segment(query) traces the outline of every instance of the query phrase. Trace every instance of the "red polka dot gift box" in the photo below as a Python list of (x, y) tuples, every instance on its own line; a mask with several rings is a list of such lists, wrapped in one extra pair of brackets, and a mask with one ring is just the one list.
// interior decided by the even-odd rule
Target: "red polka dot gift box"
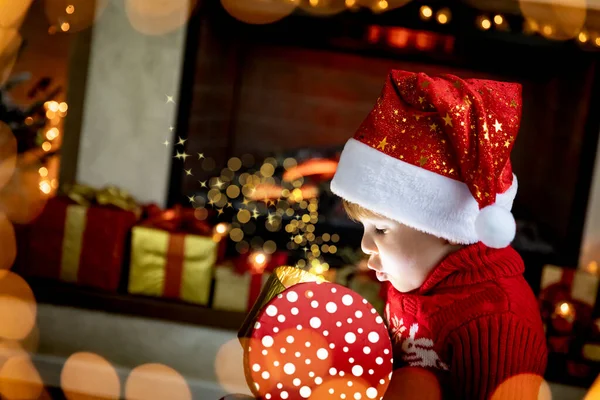
[(289, 399), (381, 399), (389, 384), (393, 367), (392, 346), (383, 319), (368, 301), (344, 286), (317, 280), (292, 284), (288, 282), (284, 290), (274, 294), (260, 309), (253, 320), (253, 325), (242, 342), (244, 349), (245, 373), (248, 385), (257, 398), (270, 400)]

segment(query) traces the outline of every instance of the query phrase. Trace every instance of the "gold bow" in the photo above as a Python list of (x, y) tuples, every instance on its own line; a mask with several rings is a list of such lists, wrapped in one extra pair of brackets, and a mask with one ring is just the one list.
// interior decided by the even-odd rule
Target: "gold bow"
[(141, 208), (135, 199), (126, 191), (113, 186), (108, 186), (102, 189), (98, 189), (85, 185), (77, 184), (65, 185), (64, 191), (69, 198), (80, 205), (88, 207), (92, 205), (113, 206), (128, 211), (134, 212), (137, 216), (141, 215)]

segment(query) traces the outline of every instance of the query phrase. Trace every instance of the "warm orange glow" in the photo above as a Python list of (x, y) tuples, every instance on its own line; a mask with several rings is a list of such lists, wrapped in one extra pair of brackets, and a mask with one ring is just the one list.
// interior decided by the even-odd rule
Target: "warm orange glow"
[[(275, 22), (291, 14), (297, 6), (298, 1), (271, 1), (267, 3), (263, 0), (247, 0), (243, 1), (237, 0), (221, 0), (222, 7), (233, 17), (241, 21), (252, 24), (266, 24)], [(148, 0), (138, 0), (141, 2)], [(314, 6), (310, 2), (310, 6)]]
[(569, 314), (571, 310), (571, 308), (569, 304), (565, 302), (564, 302), (560, 304), (558, 310), (559, 308), (559, 314), (563, 316), (565, 316)]
[(67, 5), (66, 12), (68, 14), (73, 14), (75, 11), (75, 7), (73, 5), (69, 5), (68, 7)]
[(6, 270), (12, 267), (16, 257), (17, 252), (15, 232), (12, 224), (4, 214), (0, 211), (0, 270)]
[(0, 26), (4, 28), (18, 31), (22, 23), (33, 0), (21, 0), (17, 1), (13, 0), (0, 1), (0, 9), (2, 10), (0, 13)]
[(433, 14), (432, 9), (428, 6), (422, 6), (420, 9), (420, 14), (422, 18), (426, 20), (431, 18)]
[(40, 190), (45, 194), (49, 194), (51, 191), (51, 186), (49, 181), (48, 180), (44, 180), (40, 182)]
[(58, 187), (58, 180), (56, 179), (52, 179), (51, 181), (51, 185), (53, 189), (59, 188)]
[(378, 7), (382, 10), (384, 10), (388, 8), (388, 2), (385, 0), (380, 0), (378, 3)]
[(68, 106), (67, 103), (63, 102), (61, 102), (58, 109), (59, 111), (64, 113), (65, 112), (68, 110)]
[(42, 144), (42, 149), (47, 152), (51, 150), (52, 146), (50, 142), (46, 141)]
[(16, 340), (21, 340), (28, 336), (35, 323), (37, 311), (37, 307), (33, 293), (27, 283), (19, 276), (9, 271), (4, 270), (0, 270), (0, 322), (0, 338)]
[(52, 111), (55, 112), (57, 112), (59, 108), (59, 104), (55, 101), (49, 101), (51, 102), (47, 102), (47, 108)]
[(46, 137), (48, 140), (52, 140), (59, 136), (59, 132), (57, 128), (56, 127), (49, 129), (46, 133)]
[(46, 177), (48, 174), (48, 169), (44, 167), (41, 167), (38, 171), (41, 177)]
[(286, 171), (283, 175), (283, 180), (290, 182), (302, 177), (319, 175), (323, 177), (323, 179), (329, 179), (333, 177), (337, 168), (338, 162), (330, 159), (310, 159)]
[(180, 400), (192, 400), (192, 395), (190, 389), (184, 378), (175, 370), (167, 366), (159, 364), (145, 364), (132, 370), (127, 380), (125, 390), (125, 400), (136, 400), (140, 399), (151, 400), (177, 399)]
[(356, 0), (345, 0), (345, 5), (350, 8), (354, 6), (356, 4)]
[(486, 17), (480, 17), (479, 24), (482, 29), (487, 30), (491, 28), (491, 21)]
[(583, 400), (596, 400), (600, 399), (600, 376), (598, 376), (590, 388)]
[(29, 126), (33, 124), (34, 121), (32, 117), (27, 117), (25, 120), (25, 124)]
[(594, 42), (596, 46), (599, 46), (600, 48), (600, 37), (597, 37)]
[(437, 21), (441, 24), (445, 24), (449, 22), (451, 17), (451, 14), (449, 9), (441, 9), (437, 14)]
[(17, 162), (17, 142), (9, 126), (2, 122), (0, 122), (0, 189), (6, 185), (14, 174)]
[(494, 16), (494, 23), (498, 25), (501, 25), (504, 21), (503, 16), (498, 14)]
[(5, 361), (0, 371), (0, 393), (3, 399), (10, 400), (38, 400), (43, 388), (43, 383), (39, 374), (32, 362), (28, 354), (23, 354), (14, 356)]
[(387, 32), (387, 40), (389, 45), (393, 47), (400, 48), (404, 48), (407, 46), (410, 36), (410, 31), (406, 29), (402, 28), (398, 28), (394, 27), (395, 28), (389, 28)]
[(586, 272), (596, 275), (599, 271), (598, 264), (596, 261), (592, 261), (587, 265), (586, 270)]
[(265, 267), (268, 261), (269, 256), (261, 252), (254, 252), (256, 253), (252, 253), (249, 257), (249, 261), (254, 271), (262, 271)]
[(542, 28), (542, 33), (546, 35), (552, 35), (552, 34), (554, 30), (552, 26), (548, 25), (544, 25)]
[(511, 377), (499, 385), (496, 389), (490, 400), (506, 400), (513, 399), (516, 397), (526, 399), (551, 400), (552, 398), (549, 386), (541, 376), (529, 373), (525, 373)]
[(372, 25), (373, 26), (369, 26), (367, 36), (368, 41), (373, 44), (379, 42), (381, 38), (382, 33), (382, 29), (380, 26)]
[(120, 393), (121, 389), (120, 380), (113, 366), (105, 359), (97, 354), (85, 352), (80, 352), (72, 355), (68, 358), (63, 367), (60, 378), (61, 382), (61, 387), (66, 397), (70, 400), (80, 400), (97, 399), (116, 400), (120, 398)]
[(434, 37), (431, 33), (425, 32), (418, 32), (416, 35), (416, 47), (424, 51), (433, 49), (435, 45), (435, 35)]
[(70, 27), (70, 24), (67, 22), (65, 22), (61, 24), (61, 29), (64, 33), (65, 32), (69, 31)]
[(229, 225), (226, 223), (218, 223), (215, 228), (215, 232), (220, 235), (222, 235), (229, 231)]

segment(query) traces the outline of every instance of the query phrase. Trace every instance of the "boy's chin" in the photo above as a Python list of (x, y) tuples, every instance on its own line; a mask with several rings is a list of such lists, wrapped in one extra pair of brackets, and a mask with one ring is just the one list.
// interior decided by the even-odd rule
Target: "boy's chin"
[(408, 285), (407, 282), (402, 282), (388, 275), (386, 280), (388, 280), (393, 287), (398, 291), (402, 293), (407, 293), (419, 288), (411, 285)]

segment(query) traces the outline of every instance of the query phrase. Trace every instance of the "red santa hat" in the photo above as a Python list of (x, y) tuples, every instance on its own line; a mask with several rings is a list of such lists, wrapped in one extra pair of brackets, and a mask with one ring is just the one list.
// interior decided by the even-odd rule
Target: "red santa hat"
[(345, 145), (331, 187), (333, 192), (344, 199), (413, 228), (459, 244), (471, 244), (480, 241), (490, 247), (501, 248), (508, 246), (515, 237), (516, 224), (510, 211), (517, 191), (517, 180), (512, 171), (510, 155), (519, 128), (522, 104), (520, 84), (474, 79), (463, 79), (450, 75), (436, 77), (393, 69), (389, 74), (377, 103), (353, 137)]

